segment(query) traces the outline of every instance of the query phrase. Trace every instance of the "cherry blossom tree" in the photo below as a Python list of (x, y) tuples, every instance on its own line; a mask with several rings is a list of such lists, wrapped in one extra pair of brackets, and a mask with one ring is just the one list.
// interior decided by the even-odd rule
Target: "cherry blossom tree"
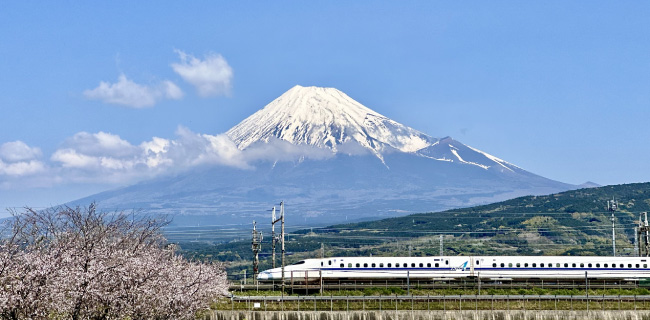
[(227, 294), (226, 272), (221, 264), (187, 261), (174, 252), (174, 247), (167, 245), (161, 231), (166, 222), (134, 214), (101, 212), (92, 204), (86, 208), (63, 207), (49, 210), (38, 211), (27, 208), (24, 212), (15, 213), (6, 225), (0, 245), (0, 317), (10, 319), (54, 318), (73, 319), (193, 319), (198, 309), (205, 308), (214, 299)]

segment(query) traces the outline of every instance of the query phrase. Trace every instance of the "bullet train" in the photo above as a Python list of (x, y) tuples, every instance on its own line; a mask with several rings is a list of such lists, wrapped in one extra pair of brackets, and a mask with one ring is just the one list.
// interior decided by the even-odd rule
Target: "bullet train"
[[(489, 280), (524, 279), (608, 279), (635, 280), (650, 279), (649, 257), (584, 256), (439, 256), (435, 257), (336, 257), (321, 259), (306, 259), (284, 267), (284, 278), (299, 281), (332, 280), (372, 280), (408, 279), (450, 280), (476, 277)], [(282, 279), (282, 268), (274, 268), (259, 273), (257, 279), (262, 282)]]

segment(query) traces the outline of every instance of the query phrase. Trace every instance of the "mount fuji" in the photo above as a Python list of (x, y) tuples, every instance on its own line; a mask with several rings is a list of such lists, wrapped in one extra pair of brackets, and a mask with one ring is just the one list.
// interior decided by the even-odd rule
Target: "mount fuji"
[(253, 220), (262, 221), (271, 220), (267, 210), (281, 200), (285, 200), (288, 224), (304, 226), (383, 218), (418, 212), (427, 212), (494, 202), (525, 195), (541, 195), (573, 189), (578, 187), (538, 176), (492, 155), (466, 145), (449, 137), (435, 138), (390, 119), (364, 106), (337, 89), (295, 86), (225, 133), (239, 152), (247, 156), (246, 165), (237, 167), (222, 165), (200, 166), (182, 172), (145, 181), (126, 187), (97, 194), (74, 202), (82, 205), (95, 200), (100, 206), (141, 210), (148, 213), (170, 214), (177, 225), (213, 224), (218, 225), (249, 225)]

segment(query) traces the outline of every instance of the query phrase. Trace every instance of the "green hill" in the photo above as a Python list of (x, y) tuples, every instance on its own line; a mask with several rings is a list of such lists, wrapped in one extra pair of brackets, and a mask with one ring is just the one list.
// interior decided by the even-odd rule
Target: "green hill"
[[(440, 250), (440, 236), (443, 237), (444, 255), (608, 255), (612, 254), (611, 234), (612, 230), (611, 212), (607, 211), (607, 201), (615, 198), (620, 205), (616, 213), (616, 246), (618, 255), (633, 255), (634, 230), (641, 212), (650, 211), (650, 183), (637, 183), (576, 190), (545, 196), (527, 196), (488, 205), (430, 213), (416, 214), (402, 217), (357, 223), (336, 225), (328, 227), (294, 232), (287, 237), (286, 245), (290, 262), (308, 257), (319, 257), (322, 244), (326, 256), (409, 255), (438, 255)], [(231, 272), (244, 268), (251, 270), (252, 253), (250, 239), (214, 245), (205, 243), (180, 243), (186, 254), (203, 259), (216, 259), (231, 262)], [(270, 258), (263, 256), (260, 269), (271, 267)], [(262, 245), (264, 254), (269, 255), (272, 246), (268, 241)], [(291, 217), (287, 216), (287, 223), (291, 224)]]

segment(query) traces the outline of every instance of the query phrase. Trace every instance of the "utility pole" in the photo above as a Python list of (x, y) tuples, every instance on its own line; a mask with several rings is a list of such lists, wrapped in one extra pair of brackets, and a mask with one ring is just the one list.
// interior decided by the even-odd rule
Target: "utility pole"
[(439, 238), (440, 243), (439, 246), (440, 256), (443, 256), (443, 235), (440, 235)]
[(275, 252), (277, 239), (276, 236), (275, 231), (276, 215), (276, 210), (275, 205), (272, 209), (272, 228), (271, 232), (272, 252), (272, 268), (276, 268), (276, 256)]
[(257, 231), (256, 226), (256, 221), (253, 221), (252, 242), (252, 250), (254, 254), (253, 270), (254, 274), (253, 273), (254, 281), (257, 281), (257, 277), (259, 269), (259, 253), (261, 250), (261, 245), (263, 237), (262, 232)]
[(282, 291), (284, 294), (285, 286), (285, 219), (284, 204), (283, 200), (280, 204), (281, 222), (281, 245), (282, 243), (281, 250), (282, 256), (281, 260), (282, 266), (281, 272), (282, 282)]
[(648, 224), (648, 213), (644, 211), (643, 215), (645, 216), (645, 220), (643, 224), (643, 231), (645, 231), (645, 255), (646, 257), (650, 256), (650, 227)]
[(609, 201), (608, 202), (608, 209), (611, 213), (612, 229), (612, 238), (613, 256), (616, 256), (615, 232), (615, 217), (614, 213), (617, 209), (618, 205), (616, 201), (613, 199)]
[(412, 255), (412, 247), (410, 243), (408, 246), (409, 257), (413, 256)]
[(641, 244), (639, 250), (639, 256), (646, 256), (646, 257), (650, 256), (650, 227), (648, 221), (647, 212), (642, 212), (639, 216), (638, 227), (634, 229), (636, 229), (639, 236), (640, 234), (640, 240)]
[(638, 227), (634, 227), (634, 256), (640, 256), (639, 247), (639, 241), (638, 237), (639, 231), (639, 227), (637, 226)]
[[(272, 223), (273, 245), (273, 266), (275, 269), (275, 242), (280, 240), (281, 244), (281, 273), (282, 289), (282, 293), (284, 293), (285, 285), (285, 227), (284, 204), (283, 200), (280, 204), (280, 217), (276, 219), (276, 211), (274, 206), (272, 210)], [(281, 231), (279, 239), (275, 237), (275, 231), (274, 226), (276, 222), (281, 222)]]

